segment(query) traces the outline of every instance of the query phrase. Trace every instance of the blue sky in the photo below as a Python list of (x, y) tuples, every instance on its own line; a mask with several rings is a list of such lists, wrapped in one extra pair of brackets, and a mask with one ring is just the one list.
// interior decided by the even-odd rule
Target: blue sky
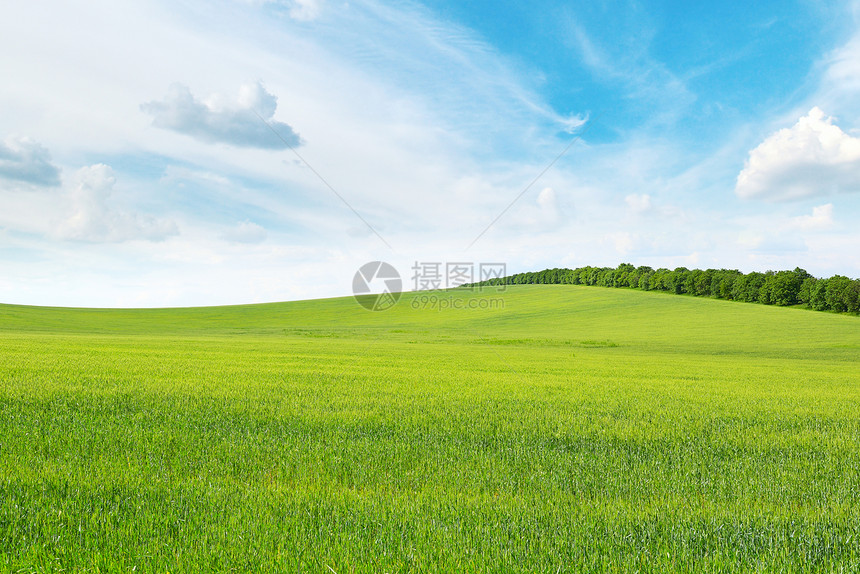
[(354, 272), (366, 261), (387, 260), (400, 270), (408, 289), (414, 262), (505, 262), (509, 273), (560, 266), (636, 264), (657, 267), (729, 267), (746, 271), (802, 267), (819, 276), (860, 274), (860, 3), (844, 2), (606, 2), (243, 0), (123, 3), (94, 0), (85, 5), (6, 3), (0, 13), (0, 302), (84, 306), (163, 306), (243, 303), (349, 295)]

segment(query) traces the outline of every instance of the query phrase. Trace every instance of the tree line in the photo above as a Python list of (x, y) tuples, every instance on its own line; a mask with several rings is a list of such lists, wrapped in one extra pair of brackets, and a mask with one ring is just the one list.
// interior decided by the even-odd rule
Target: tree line
[(815, 310), (855, 313), (860, 313), (860, 280), (837, 275), (825, 279), (814, 277), (805, 270), (797, 268), (792, 271), (775, 271), (743, 273), (737, 270), (717, 269), (699, 270), (680, 267), (673, 270), (621, 263), (617, 268), (603, 267), (557, 268), (534, 272), (526, 272), (466, 285), (468, 287), (528, 284), (572, 284), (660, 291), (673, 293), (782, 306), (802, 305)]

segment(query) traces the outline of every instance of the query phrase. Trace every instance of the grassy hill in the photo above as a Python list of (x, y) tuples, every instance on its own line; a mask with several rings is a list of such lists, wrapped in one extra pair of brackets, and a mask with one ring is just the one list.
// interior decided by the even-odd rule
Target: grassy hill
[(614, 571), (810, 571), (860, 568), (860, 321), (857, 317), (639, 291), (560, 285), (536, 285), (478, 292), (408, 293), (388, 312), (367, 312), (351, 298), (216, 308), (141, 310), (55, 309), (0, 305), (0, 521), (0, 570), (181, 571)]

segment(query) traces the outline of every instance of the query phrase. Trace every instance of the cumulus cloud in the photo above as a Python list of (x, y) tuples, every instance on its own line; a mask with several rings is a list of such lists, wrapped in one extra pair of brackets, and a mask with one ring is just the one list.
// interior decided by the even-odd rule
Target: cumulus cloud
[(845, 133), (819, 108), (815, 107), (805, 116), (800, 118), (793, 127), (780, 130), (769, 137), (751, 152), (744, 168), (738, 176), (735, 191), (738, 196), (745, 199), (760, 199), (779, 201), (829, 195), (840, 192), (860, 192), (860, 140)]
[(161, 101), (152, 101), (141, 105), (141, 110), (152, 116), (154, 126), (184, 134), (206, 143), (224, 143), (234, 146), (267, 149), (281, 149), (300, 146), (303, 141), (290, 125), (273, 120), (277, 105), (277, 97), (269, 92), (259, 82), (242, 86), (235, 102), (228, 102), (224, 97), (214, 96), (205, 101), (197, 100), (186, 86), (175, 84), (171, 86), (166, 97)]
[(814, 207), (811, 215), (806, 215), (793, 218), (792, 221), (795, 227), (804, 230), (816, 230), (827, 229), (833, 225), (833, 204), (829, 203), (824, 205)]
[(249, 244), (260, 243), (269, 237), (267, 231), (261, 226), (248, 220), (239, 223), (222, 234), (221, 238), (227, 241), (235, 243), (244, 243)]
[(120, 211), (110, 207), (110, 200), (116, 180), (111, 168), (103, 163), (82, 168), (77, 171), (75, 178), (76, 183), (71, 192), (72, 213), (59, 226), (56, 232), (60, 238), (79, 241), (115, 243), (139, 239), (158, 241), (179, 233), (176, 224), (170, 221), (157, 220), (153, 217)]
[(37, 142), (27, 138), (9, 138), (0, 143), (0, 178), (22, 182), (38, 186), (58, 186), (60, 182), (60, 170), (51, 163), (51, 156), (47, 149)]

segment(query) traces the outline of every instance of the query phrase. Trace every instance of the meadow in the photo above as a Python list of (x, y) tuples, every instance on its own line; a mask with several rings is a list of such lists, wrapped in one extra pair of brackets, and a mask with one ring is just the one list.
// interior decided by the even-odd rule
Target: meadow
[[(564, 285), (523, 285), (480, 292), (460, 289), (437, 294), (448, 308), (428, 305), (427, 294), (406, 293), (396, 307), (369, 313), (351, 298), (216, 308), (137, 310), (60, 309), (0, 305), (0, 571), (11, 572), (732, 572), (860, 572), (860, 317), (632, 290)], [(468, 302), (492, 299), (504, 304), (469, 306)]]

